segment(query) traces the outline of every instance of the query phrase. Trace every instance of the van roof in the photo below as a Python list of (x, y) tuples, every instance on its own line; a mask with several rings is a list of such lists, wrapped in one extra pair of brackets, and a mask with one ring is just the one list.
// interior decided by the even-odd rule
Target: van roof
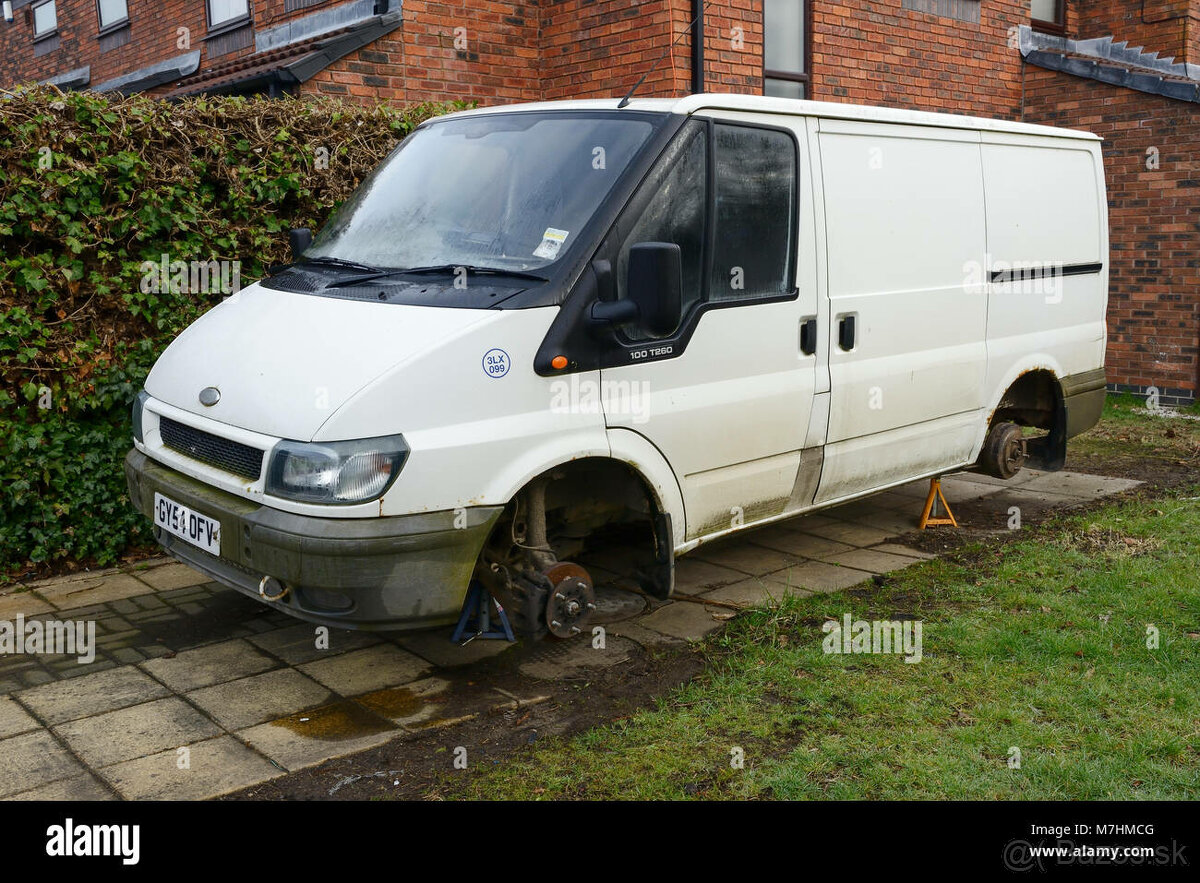
[[(631, 110), (689, 115), (697, 111), (712, 109), (793, 115), (966, 129), (1089, 140), (1103, 140), (1095, 134), (1085, 131), (980, 117), (872, 106), (748, 95), (716, 93), (703, 93), (680, 98), (633, 98), (626, 107)], [(454, 117), (525, 111), (616, 109), (619, 98), (603, 99), (559, 100), (484, 107), (455, 113)]]

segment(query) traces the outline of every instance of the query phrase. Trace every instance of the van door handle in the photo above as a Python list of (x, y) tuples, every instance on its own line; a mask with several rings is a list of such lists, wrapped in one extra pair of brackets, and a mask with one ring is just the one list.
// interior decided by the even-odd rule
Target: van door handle
[(808, 355), (814, 355), (817, 344), (817, 322), (816, 318), (810, 318), (801, 322), (800, 331), (800, 348), (803, 354)]
[(839, 324), (838, 339), (839, 347), (844, 351), (848, 351), (854, 348), (855, 342), (855, 335), (856, 317), (853, 315), (846, 315), (841, 318)]

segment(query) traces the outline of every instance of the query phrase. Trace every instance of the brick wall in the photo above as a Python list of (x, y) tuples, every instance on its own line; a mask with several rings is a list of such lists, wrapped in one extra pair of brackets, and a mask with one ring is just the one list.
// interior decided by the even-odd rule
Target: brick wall
[[(16, 11), (13, 24), (0, 23), (0, 88), (7, 88), (17, 83), (41, 80), (79, 67), (90, 66), (92, 86), (196, 49), (202, 52), (201, 66), (211, 60), (205, 38), (209, 34), (205, 0), (127, 0), (129, 17), (128, 42), (104, 52), (106, 42), (97, 38), (99, 27), (97, 4), (92, 0), (57, 0), (59, 48), (39, 57), (33, 55), (33, 31), (29, 7)], [(334, 5), (325, 2), (318, 7), (285, 12), (285, 0), (252, 0), (254, 29), (263, 29)], [(253, 52), (252, 44), (243, 54)]]
[[(1087, 129), (1102, 136), (1109, 195), (1111, 251), (1107, 373), (1110, 382), (1139, 392), (1152, 385), (1165, 394), (1185, 399), (1196, 396), (1200, 339), (1200, 161), (1195, 146), (1200, 143), (1200, 111), (1196, 105), (1123, 89), (1030, 66), (1026, 67), (1024, 120)], [(1159, 169), (1147, 169), (1147, 149), (1157, 148)]]
[(1176, 61), (1200, 64), (1200, 0), (1070, 0), (1072, 35), (1083, 39), (1111, 35), (1118, 41), (1128, 41), (1132, 47), (1140, 45), (1165, 57), (1174, 57)]
[(1010, 45), (1010, 29), (1029, 22), (1028, 0), (983, 0), (978, 23), (904, 8), (902, 0), (847, 0), (837, 3), (816, 1), (813, 9), (812, 96), (816, 100), (841, 101), (1014, 119), (1020, 108), (1020, 56)]
[(478, 101), (482, 105), (539, 99), (539, 10), (535, 2), (496, 2), (490, 0), (444, 3), (404, 0), (402, 28), (331, 65), (301, 86), (301, 93), (329, 94), (369, 104), (382, 98), (404, 103), (455, 98)]
[[(405, 0), (403, 28), (330, 66), (300, 88), (303, 93), (332, 94), (355, 101), (463, 98), (484, 104), (570, 97), (604, 97), (622, 94), (665, 53), (676, 35), (683, 35), (638, 91), (641, 96), (679, 96), (691, 91), (691, 0), (460, 0), (448, 2)], [(59, 0), (59, 48), (36, 59), (32, 54), (32, 27), (23, 8), (12, 26), (0, 26), (0, 86), (37, 80), (89, 65), (92, 85), (189, 51), (202, 51), (201, 68), (254, 52), (252, 47), (215, 57), (208, 42), (205, 4), (200, 0), (129, 0), (129, 42), (102, 53), (95, 4), (90, 0)], [(762, 0), (714, 0), (705, 13), (706, 89), (761, 93)], [(336, 5), (328, 2), (287, 13), (284, 0), (258, 0), (252, 4), (256, 31)], [(179, 46), (179, 28), (186, 28), (188, 46)], [(170, 85), (152, 91), (169, 92)]]

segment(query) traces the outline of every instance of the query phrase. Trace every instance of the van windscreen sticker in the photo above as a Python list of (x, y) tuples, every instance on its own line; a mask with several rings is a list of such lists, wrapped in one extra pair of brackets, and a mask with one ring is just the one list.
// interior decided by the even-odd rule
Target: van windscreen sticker
[(547, 228), (544, 233), (542, 241), (534, 251), (533, 256), (549, 260), (555, 259), (570, 232), (553, 228)]

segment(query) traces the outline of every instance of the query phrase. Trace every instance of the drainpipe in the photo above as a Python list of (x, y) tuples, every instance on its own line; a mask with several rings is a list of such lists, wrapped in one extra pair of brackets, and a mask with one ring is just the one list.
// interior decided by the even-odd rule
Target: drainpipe
[(694, 21), (692, 39), (692, 94), (703, 93), (705, 84), (704, 69), (704, 20), (703, 11), (706, 0), (692, 0), (692, 10)]

